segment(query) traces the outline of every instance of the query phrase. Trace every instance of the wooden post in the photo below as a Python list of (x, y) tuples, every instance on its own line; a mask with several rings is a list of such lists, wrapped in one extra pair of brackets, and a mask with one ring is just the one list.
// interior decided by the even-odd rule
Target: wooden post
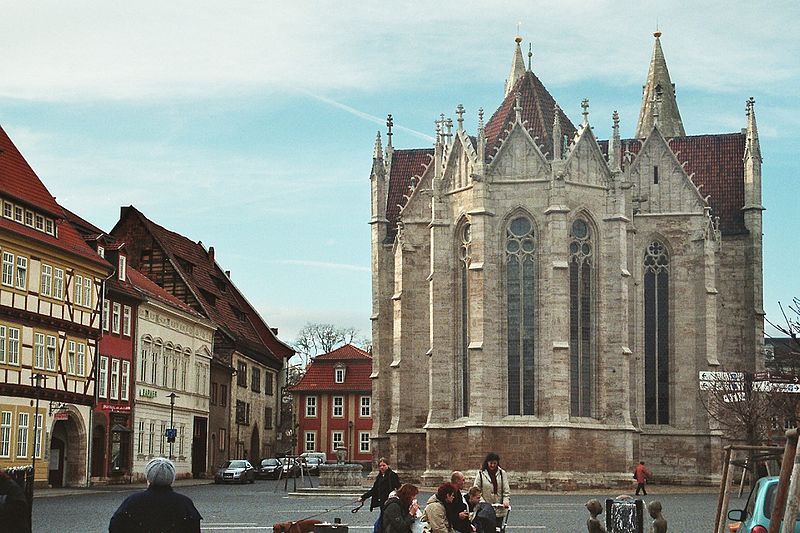
[[(787, 497), (788, 497), (788, 503), (783, 518), (783, 524), (782, 533), (793, 533), (795, 529), (796, 518), (800, 509), (800, 454), (796, 453), (798, 441), (798, 432), (796, 428), (786, 432), (787, 444), (793, 439), (795, 452), (791, 474), (791, 481), (789, 485)], [(780, 472), (783, 474), (783, 467)], [(772, 516), (777, 516), (774, 512)]]
[[(786, 441), (778, 486), (776, 490), (775, 502), (770, 523), (769, 533), (779, 533), (781, 521), (779, 517), (783, 517), (787, 499), (788, 486), (796, 454), (797, 444), (797, 429), (786, 431)], [(792, 530), (794, 525), (794, 514), (791, 521)]]
[(725, 446), (725, 457), (723, 467), (722, 479), (720, 486), (720, 495), (718, 502), (715, 524), (715, 533), (725, 533), (725, 518), (723, 514), (727, 510), (729, 498), (729, 475), (732, 452), (731, 446)]

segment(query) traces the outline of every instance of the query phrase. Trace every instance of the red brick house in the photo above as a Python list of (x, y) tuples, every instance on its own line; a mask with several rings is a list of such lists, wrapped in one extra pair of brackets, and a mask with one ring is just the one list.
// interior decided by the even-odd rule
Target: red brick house
[(371, 387), (372, 357), (369, 353), (350, 344), (346, 344), (328, 353), (315, 357), (309, 365), (303, 378), (292, 388), (297, 426), (297, 445), (296, 452), (317, 451), (325, 452), (329, 460), (336, 460), (336, 448), (341, 445), (347, 448), (347, 461), (371, 463), (372, 457), (370, 438), (372, 427), (372, 398)]

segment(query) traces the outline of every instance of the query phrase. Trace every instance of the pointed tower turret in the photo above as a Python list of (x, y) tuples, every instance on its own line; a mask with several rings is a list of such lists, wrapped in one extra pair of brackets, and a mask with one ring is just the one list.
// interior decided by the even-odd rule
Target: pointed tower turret
[(636, 138), (646, 138), (650, 133), (655, 123), (655, 117), (658, 116), (658, 128), (664, 137), (682, 137), (686, 135), (682, 122), (675, 95), (675, 87), (670, 78), (660, 41), (661, 32), (657, 30), (654, 34), (655, 43), (647, 77), (646, 83), (643, 87), (643, 95), (640, 113), (636, 131)]
[(506, 82), (505, 91), (504, 95), (508, 95), (512, 90), (517, 81), (525, 75), (525, 63), (521, 49), (520, 43), (522, 42), (522, 37), (518, 35), (515, 37), (516, 46), (509, 76)]

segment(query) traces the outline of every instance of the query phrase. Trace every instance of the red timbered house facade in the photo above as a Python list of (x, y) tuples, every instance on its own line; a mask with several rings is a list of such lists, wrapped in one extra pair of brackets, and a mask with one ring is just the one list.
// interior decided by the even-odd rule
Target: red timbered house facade
[(317, 356), (308, 366), (305, 374), (291, 390), (294, 398), (294, 409), (297, 419), (297, 453), (317, 451), (325, 452), (329, 460), (336, 459), (336, 449), (343, 446), (347, 451), (346, 459), (350, 462), (372, 463), (370, 436), (372, 425), (371, 376), (373, 359), (369, 353), (350, 344), (346, 344), (330, 352)]
[(0, 128), (0, 257), (2, 268), (0, 284), (0, 467), (33, 465), (37, 484), (80, 486), (88, 483), (88, 465), (95, 387), (98, 340), (100, 335), (103, 280), (111, 274), (113, 268), (87, 245), (75, 229), (68, 223), (64, 212), (4, 131)]

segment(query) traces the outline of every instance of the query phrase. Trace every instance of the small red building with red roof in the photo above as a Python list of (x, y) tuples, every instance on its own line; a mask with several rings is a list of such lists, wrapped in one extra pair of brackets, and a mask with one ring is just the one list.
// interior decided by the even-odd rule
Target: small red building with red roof
[(372, 399), (371, 388), (372, 356), (367, 352), (351, 344), (346, 344), (328, 353), (316, 356), (308, 366), (305, 374), (295, 386), (290, 389), (294, 397), (294, 410), (296, 414), (297, 442), (296, 452), (324, 452), (329, 460), (336, 460), (336, 450), (341, 446), (347, 449), (347, 461), (370, 463), (372, 459), (370, 436), (372, 428)]

